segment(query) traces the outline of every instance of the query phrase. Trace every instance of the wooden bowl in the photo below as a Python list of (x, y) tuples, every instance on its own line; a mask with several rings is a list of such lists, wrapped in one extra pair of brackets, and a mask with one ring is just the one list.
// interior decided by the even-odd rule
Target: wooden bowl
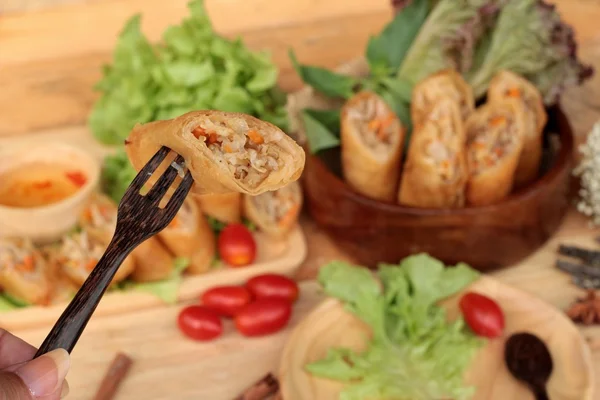
[[(496, 300), (505, 312), (506, 332), (503, 338), (491, 340), (476, 354), (464, 378), (467, 384), (476, 387), (476, 392), (471, 400), (503, 400), (507, 399), (534, 400), (533, 396), (529, 390), (510, 375), (504, 363), (504, 344), (507, 337), (513, 333), (526, 331), (535, 334), (546, 343), (553, 358), (553, 371), (547, 386), (549, 397), (554, 400), (592, 400), (594, 396), (593, 369), (590, 350), (576, 327), (564, 314), (538, 298), (487, 277), (482, 277), (467, 289), (484, 294)], [(338, 399), (344, 383), (313, 377), (303, 369), (306, 364), (323, 358), (329, 348), (343, 346), (359, 351), (365, 347), (365, 338), (371, 334), (368, 326), (346, 311), (336, 299), (328, 299), (315, 309), (294, 329), (284, 347), (279, 374), (281, 391), (284, 400)], [(461, 296), (457, 295), (443, 302), (451, 319), (458, 315), (458, 300)]]
[[(514, 264), (538, 249), (558, 228), (568, 210), (574, 137), (568, 120), (559, 108), (549, 109), (549, 120), (545, 134), (544, 155), (540, 176), (533, 184), (512, 194), (501, 202), (490, 206), (458, 209), (429, 209), (409, 207), (370, 199), (353, 191), (342, 178), (339, 149), (326, 151), (318, 155), (307, 156), (303, 179), (307, 208), (312, 217), (335, 241), (347, 253), (363, 265), (375, 267), (378, 262), (397, 262), (408, 255), (425, 252), (451, 265), (463, 261), (480, 270), (484, 271)], [(308, 87), (289, 97), (288, 109), (292, 122), (292, 128), (300, 132), (298, 140), (303, 141), (303, 128), (298, 116), (300, 110), (306, 107), (321, 109), (339, 106), (325, 100)], [(364, 61), (358, 60), (341, 68), (342, 72), (360, 75), (364, 72)], [(555, 148), (556, 142), (560, 142), (560, 149)]]

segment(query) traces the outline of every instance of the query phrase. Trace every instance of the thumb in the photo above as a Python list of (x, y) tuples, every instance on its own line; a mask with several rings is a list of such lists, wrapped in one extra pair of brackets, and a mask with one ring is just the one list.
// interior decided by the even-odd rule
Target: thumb
[(64, 380), (69, 369), (70, 365), (70, 357), (67, 351), (63, 349), (56, 349), (24, 364), (17, 365), (0, 372), (0, 400), (28, 400), (42, 398), (49, 400), (59, 399), (65, 395), (64, 391), (69, 389)]

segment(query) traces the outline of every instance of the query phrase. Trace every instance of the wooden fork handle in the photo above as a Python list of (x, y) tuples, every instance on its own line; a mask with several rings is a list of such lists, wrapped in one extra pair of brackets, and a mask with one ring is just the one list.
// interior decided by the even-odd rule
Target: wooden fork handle
[(88, 322), (121, 264), (133, 249), (133, 247), (125, 251), (122, 246), (116, 245), (114, 238), (107, 248), (104, 254), (70, 303), (64, 311), (34, 356), (36, 358), (55, 349), (62, 348), (71, 353)]

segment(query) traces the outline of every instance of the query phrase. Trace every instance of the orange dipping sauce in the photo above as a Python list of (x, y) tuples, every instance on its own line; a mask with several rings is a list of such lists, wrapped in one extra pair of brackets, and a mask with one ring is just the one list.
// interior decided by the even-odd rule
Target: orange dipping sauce
[(0, 175), (0, 205), (10, 207), (31, 208), (44, 206), (59, 202), (74, 195), (87, 183), (88, 177), (76, 168), (55, 164), (44, 163), (40, 162), (23, 165), (18, 169), (10, 170)]

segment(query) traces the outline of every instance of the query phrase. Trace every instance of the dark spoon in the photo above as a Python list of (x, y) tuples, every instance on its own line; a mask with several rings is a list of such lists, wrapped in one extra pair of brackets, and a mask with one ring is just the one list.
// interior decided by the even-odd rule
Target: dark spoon
[(546, 388), (546, 384), (553, 370), (553, 363), (552, 358), (545, 343), (533, 334), (523, 332), (514, 334), (507, 340), (505, 347), (505, 361), (508, 369), (515, 378), (528, 385), (535, 395), (536, 400), (549, 400)]

